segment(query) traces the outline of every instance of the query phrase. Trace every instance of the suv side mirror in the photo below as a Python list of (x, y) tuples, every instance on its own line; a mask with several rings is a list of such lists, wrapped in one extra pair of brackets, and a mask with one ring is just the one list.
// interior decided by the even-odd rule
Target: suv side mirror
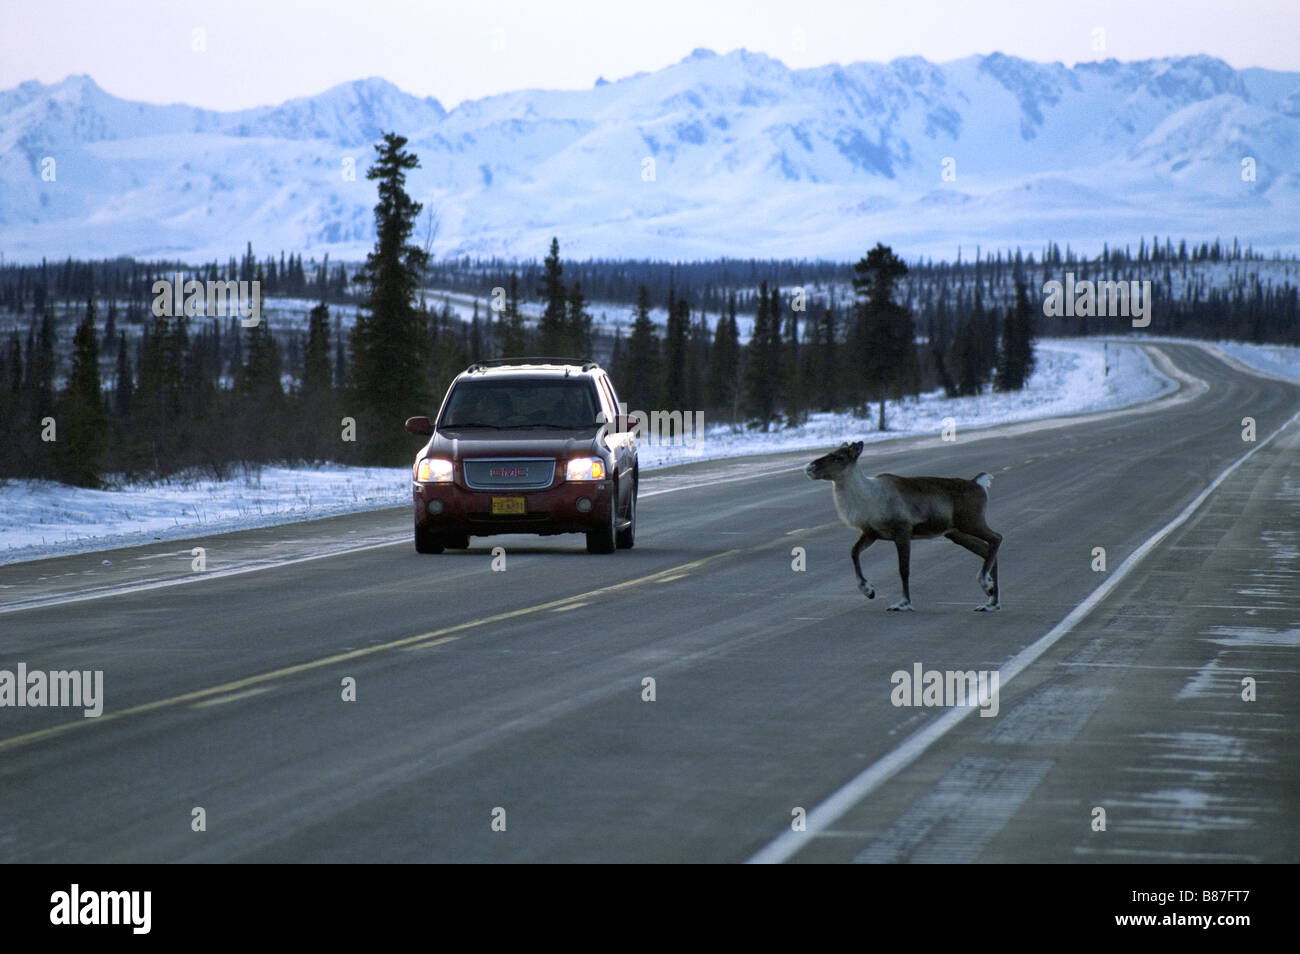
[(405, 425), (405, 430), (411, 433), (422, 436), (428, 436), (433, 434), (433, 425), (426, 416), (414, 416), (406, 420)]

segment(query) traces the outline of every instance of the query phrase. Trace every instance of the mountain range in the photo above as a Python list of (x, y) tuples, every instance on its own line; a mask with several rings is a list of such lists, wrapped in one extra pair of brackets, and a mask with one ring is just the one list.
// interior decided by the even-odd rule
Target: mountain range
[(739, 50), (723, 55), (700, 49), (671, 66), (574, 91), (522, 90), (462, 103), (452, 110), (372, 77), (281, 104), (231, 112), (126, 101), (108, 94), (85, 75), (48, 85), (30, 81), (0, 93), (0, 250), (8, 260), (126, 255), (199, 261), (238, 255), (249, 240), (258, 254), (286, 250), (357, 260), (373, 245), (374, 184), (364, 177), (383, 131), (397, 130), (422, 164), (408, 176), (408, 190), (436, 216), (435, 253), (540, 257), (555, 234), (566, 257), (813, 257), (855, 259), (880, 240), (906, 255), (951, 259), (959, 252), (1018, 246), (1035, 251), (1049, 240), (1087, 250), (1155, 235), (1195, 239), (1234, 236), (1258, 248), (1300, 252), (1300, 73), (1235, 68), (1205, 54), (1130, 62), (1038, 63), (996, 53), (936, 64), (918, 57), (794, 70), (766, 55)]

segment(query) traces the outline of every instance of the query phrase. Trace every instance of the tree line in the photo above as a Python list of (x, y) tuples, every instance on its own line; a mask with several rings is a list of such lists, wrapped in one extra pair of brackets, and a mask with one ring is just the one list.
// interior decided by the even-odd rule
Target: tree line
[(124, 304), (122, 319), (131, 324), (146, 323), (153, 298), (152, 286), (157, 279), (172, 280), (176, 273), (201, 281), (251, 281), (260, 276), (264, 296), (308, 298), (334, 303), (358, 302), (360, 293), (354, 285), (356, 270), (350, 271), (344, 263), (331, 266), (327, 252), (321, 261), (304, 264), (303, 255), (281, 253), (257, 259), (249, 242), (241, 258), (230, 257), (226, 263), (210, 262), (197, 267), (189, 263), (167, 261), (143, 262), (127, 257), (97, 261), (76, 260), (70, 257), (56, 265), (44, 260), (38, 265), (0, 265), (0, 311), (41, 316), (47, 305), (59, 302), (84, 302), (92, 296), (108, 302), (116, 313), (119, 301)]
[[(751, 337), (743, 344), (734, 292), (716, 319), (693, 306), (687, 290), (671, 292), (664, 326), (652, 322), (649, 289), (641, 286), (635, 320), (628, 331), (595, 341), (580, 282), (567, 283), (557, 241), (550, 246), (547, 308), (535, 323), (522, 318), (517, 275), (508, 280), (504, 306), (464, 322), (449, 309), (431, 310), (413, 304), (421, 253), (396, 228), (365, 270), (376, 286), (390, 278), (382, 262), (396, 248), (407, 286), (369, 298), (349, 336), (325, 302), (312, 309), (305, 333), (276, 333), (268, 318), (248, 329), (236, 318), (153, 317), (133, 344), (123, 329), (110, 336), (93, 296), (81, 309), (66, 360), (59, 361), (58, 335), (49, 310), (0, 346), (0, 394), (5, 395), (0, 437), (5, 449), (0, 476), (45, 478), (98, 487), (105, 474), (158, 477), (195, 467), (220, 477), (237, 463), (286, 460), (403, 464), (412, 450), (399, 422), (409, 413), (432, 412), (451, 378), (475, 359), (532, 354), (598, 357), (611, 368), (622, 399), (634, 410), (707, 410), (709, 420), (767, 428), (799, 425), (810, 412), (853, 408), (864, 416), (876, 401), (874, 424), (881, 427), (885, 403), (941, 382), (951, 362), (954, 380), (969, 388), (1022, 386), (1033, 360), (1028, 335), (1022, 358), (994, 345), (971, 360), (962, 351), (972, 336), (955, 337), (947, 352), (921, 346), (911, 312), (895, 300), (897, 281), (907, 268), (886, 246), (877, 246), (855, 266), (860, 296), (850, 306), (832, 308), (760, 282)], [(981, 344), (995, 328), (975, 320)]]
[[(812, 287), (848, 286), (855, 275), (853, 262), (802, 259), (752, 260), (723, 258), (690, 262), (648, 260), (594, 259), (565, 265), (572, 278), (581, 284), (590, 300), (633, 305), (643, 285), (654, 301), (663, 302), (674, 288), (690, 288), (692, 304), (714, 315), (726, 309), (730, 296), (736, 293), (741, 313), (755, 312), (759, 284)], [(1112, 247), (1105, 243), (1100, 254), (1090, 257), (1052, 240), (1038, 251), (1000, 250), (964, 256), (958, 247), (956, 264), (923, 259), (910, 265), (904, 296), (912, 286), (924, 287), (940, 272), (982, 269), (996, 280), (1019, 263), (1020, 268), (1051, 267), (1092, 262), (1108, 266), (1174, 263), (1265, 262), (1266, 256), (1238, 239), (1195, 242), (1154, 237), (1140, 238), (1136, 246)], [(518, 261), (492, 257), (462, 255), (429, 264), (429, 281), (436, 287), (477, 296), (484, 295), (493, 287), (503, 287), (513, 273), (526, 295), (540, 297), (549, 267), (544, 260)]]

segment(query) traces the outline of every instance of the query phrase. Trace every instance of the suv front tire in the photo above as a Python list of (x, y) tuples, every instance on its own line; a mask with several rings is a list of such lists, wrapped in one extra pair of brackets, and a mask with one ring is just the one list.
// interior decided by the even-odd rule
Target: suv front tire
[(611, 554), (617, 549), (617, 513), (616, 509), (617, 493), (615, 486), (610, 498), (608, 519), (597, 529), (586, 534), (587, 547), (588, 553), (599, 554)]
[(416, 525), (414, 529), (414, 542), (417, 553), (424, 554), (439, 554), (444, 551), (445, 545), (441, 536), (432, 532), (426, 528)]
[(629, 502), (629, 523), (626, 528), (618, 531), (616, 535), (616, 545), (618, 549), (633, 549), (635, 541), (636, 518), (637, 510), (637, 487), (634, 481), (633, 490)]

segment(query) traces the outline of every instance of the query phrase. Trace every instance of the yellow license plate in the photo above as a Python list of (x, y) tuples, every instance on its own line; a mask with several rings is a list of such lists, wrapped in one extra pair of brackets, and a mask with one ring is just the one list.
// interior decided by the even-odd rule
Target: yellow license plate
[(492, 502), (492, 515), (512, 515), (525, 513), (525, 497), (493, 497)]

